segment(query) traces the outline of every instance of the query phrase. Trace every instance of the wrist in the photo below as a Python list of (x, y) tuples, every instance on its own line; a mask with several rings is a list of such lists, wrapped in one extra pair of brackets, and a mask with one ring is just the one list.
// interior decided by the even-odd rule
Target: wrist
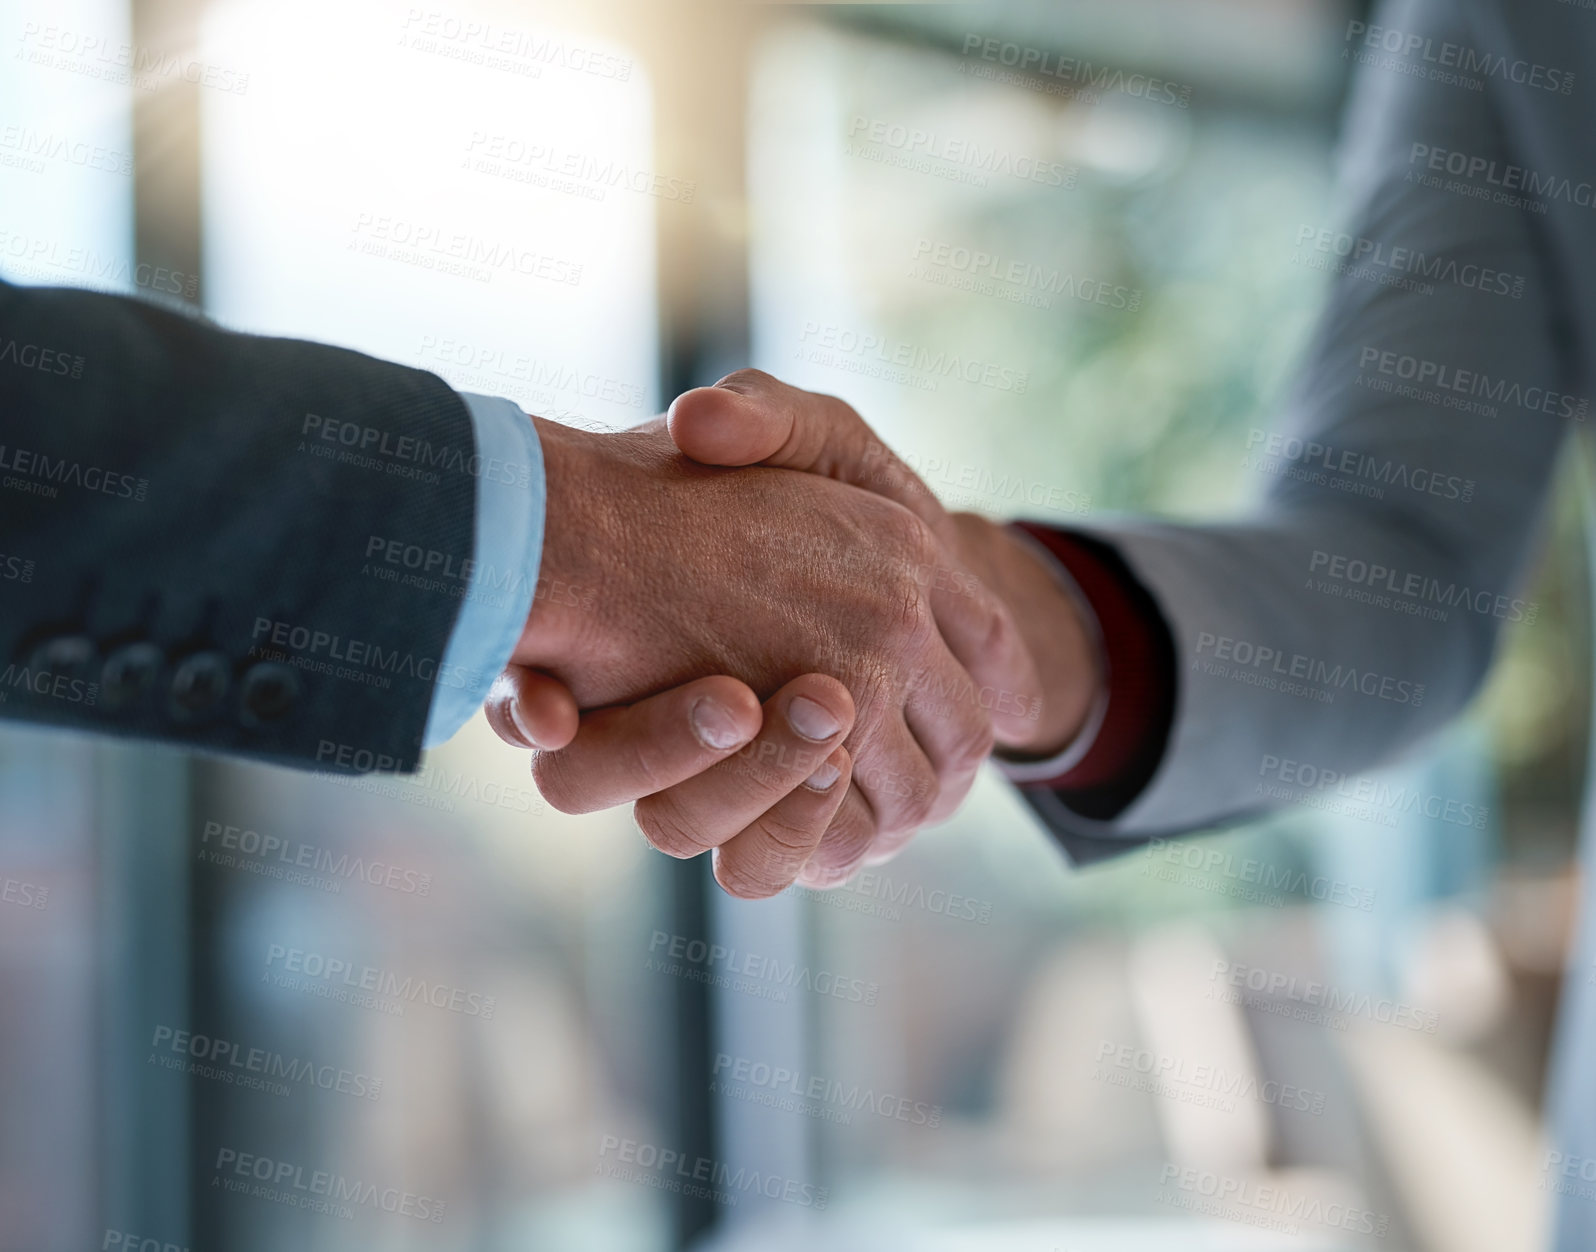
[(1040, 683), (1038, 714), (1021, 729), (1000, 735), (999, 745), (1009, 756), (1043, 758), (1062, 752), (1084, 729), (1106, 686), (1106, 676), (1089, 606), (1082, 603), (1047, 554), (1013, 531), (973, 514), (954, 514), (965, 562), (983, 578), (1008, 607), (1036, 667)]
[(1106, 661), (1096, 618), (1089, 603), (1049, 553), (1043, 552), (1021, 535), (1004, 532), (1032, 567), (1040, 599), (1047, 603), (1031, 615), (1021, 633), (1035, 653), (1043, 688), (1043, 709), (1033, 737), (1007, 745), (1016, 757), (1052, 758), (1070, 746), (1101, 713), (1107, 694)]
[(614, 536), (607, 533), (614, 523), (597, 508), (604, 458), (598, 435), (531, 416), (543, 451), (545, 488), (544, 537), (537, 584), (525, 627), (511, 657), (514, 662), (556, 673), (574, 659), (584, 644), (592, 645), (592, 625), (607, 577), (602, 554), (615, 548)]

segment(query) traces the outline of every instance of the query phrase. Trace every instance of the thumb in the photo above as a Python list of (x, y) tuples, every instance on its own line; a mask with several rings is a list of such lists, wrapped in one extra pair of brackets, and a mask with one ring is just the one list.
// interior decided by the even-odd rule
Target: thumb
[(684, 455), (703, 464), (726, 466), (762, 465), (823, 475), (895, 501), (920, 517), (945, 542), (953, 537), (950, 518), (927, 486), (881, 441), (853, 408), (838, 398), (796, 388), (758, 370), (746, 369), (728, 375), (713, 386), (686, 391), (671, 404), (666, 419), (673, 442)]
[[(879, 440), (854, 409), (839, 399), (795, 388), (755, 369), (729, 374), (713, 387), (695, 389), (676, 398), (666, 418), (673, 441), (685, 456), (705, 464), (728, 466), (761, 465), (822, 475), (884, 497), (908, 509), (927, 526), (946, 554), (948, 579), (932, 569), (930, 604), (943, 641), (974, 681), (976, 689), (1029, 694), (1040, 689), (1036, 667), (1006, 605), (959, 562), (963, 546), (958, 526), (923, 481)], [(1004, 733), (1013, 733), (1013, 720), (1003, 713), (996, 716)]]

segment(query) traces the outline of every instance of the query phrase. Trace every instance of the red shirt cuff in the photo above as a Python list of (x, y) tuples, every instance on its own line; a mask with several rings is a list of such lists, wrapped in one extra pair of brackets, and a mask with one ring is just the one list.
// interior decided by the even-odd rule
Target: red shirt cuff
[(1173, 723), (1176, 678), (1174, 641), (1162, 612), (1113, 547), (1079, 533), (1057, 531), (1032, 522), (1017, 522), (1016, 527), (1044, 546), (1065, 568), (1099, 619), (1109, 701), (1093, 745), (1078, 762), (1054, 778), (1025, 784), (1027, 788), (1054, 790), (1081, 816), (1106, 821), (1117, 817), (1147, 786), (1162, 759)]

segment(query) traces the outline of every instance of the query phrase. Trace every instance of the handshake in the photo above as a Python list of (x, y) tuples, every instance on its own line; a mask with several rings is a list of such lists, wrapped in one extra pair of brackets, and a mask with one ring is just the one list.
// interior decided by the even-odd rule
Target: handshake
[(791, 885), (832, 886), (896, 853), (920, 826), (953, 813), (994, 745), (1020, 757), (1045, 758), (1063, 749), (1082, 728), (1104, 682), (1086, 624), (1058, 575), (1022, 537), (973, 514), (947, 514), (920, 479), (884, 447), (850, 407), (834, 398), (797, 390), (755, 370), (678, 397), (667, 416), (635, 430), (601, 435), (535, 419), (546, 466), (546, 519), (538, 593), (508, 668), (491, 690), (485, 711), (501, 739), (536, 750), (531, 768), (542, 795), (561, 811), (578, 813), (635, 801), (636, 820), (652, 845), (677, 858), (712, 850), (716, 880), (735, 897), (766, 898)]

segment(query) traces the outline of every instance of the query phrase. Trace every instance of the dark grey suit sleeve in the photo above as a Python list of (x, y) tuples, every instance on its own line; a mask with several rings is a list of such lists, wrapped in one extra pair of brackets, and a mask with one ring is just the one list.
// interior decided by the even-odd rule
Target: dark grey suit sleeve
[(440, 663), (459, 607), (459, 574), (473, 554), (475, 482), (465, 471), (474, 450), (469, 413), (460, 397), (432, 375), (323, 345), (242, 335), (132, 299), (68, 290), (0, 285), (0, 717), (139, 738), (306, 767), (411, 770), (416, 762)]

